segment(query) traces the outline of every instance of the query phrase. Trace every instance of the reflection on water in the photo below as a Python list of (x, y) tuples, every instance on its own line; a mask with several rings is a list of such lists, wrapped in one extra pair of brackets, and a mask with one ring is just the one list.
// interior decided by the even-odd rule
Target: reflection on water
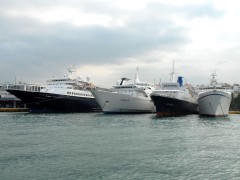
[(223, 125), (225, 124), (226, 126), (231, 125), (231, 121), (230, 123), (231, 120), (230, 115), (228, 116), (219, 117), (215, 117), (199, 116), (198, 118), (198, 122), (203, 125), (210, 126)]
[(207, 116), (200, 116), (199, 114), (199, 118), (203, 120), (219, 121), (223, 120), (226, 121), (226, 120), (229, 121), (230, 119), (230, 115), (226, 116), (215, 117)]

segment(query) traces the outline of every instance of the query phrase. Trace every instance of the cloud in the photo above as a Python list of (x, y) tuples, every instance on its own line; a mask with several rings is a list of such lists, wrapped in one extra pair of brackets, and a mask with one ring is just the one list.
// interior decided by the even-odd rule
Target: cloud
[[(75, 63), (80, 60), (83, 64), (91, 61), (93, 63), (106, 63), (119, 61), (119, 59), (143, 54), (146, 52), (158, 47), (164, 50), (170, 50), (168, 47), (187, 42), (184, 36), (184, 28), (172, 26), (172, 23), (157, 18), (149, 17), (142, 18), (139, 16), (135, 16), (128, 20), (128, 24), (123, 27), (116, 27), (110, 28), (96, 25), (82, 26), (75, 26), (70, 23), (57, 23), (47, 24), (42, 22), (38, 22), (30, 17), (23, 17), (10, 17), (1, 18), (1, 23), (4, 28), (0, 30), (3, 35), (1, 46), (2, 49), (5, 53), (5, 58), (7, 57), (14, 61), (15, 56), (22, 57), (22, 61), (41, 60), (42, 62), (52, 60), (63, 61), (67, 59)], [(14, 53), (14, 57), (10, 55)]]
[[(96, 76), (100, 79), (101, 72), (112, 78), (121, 77), (121, 73), (129, 75), (139, 65), (146, 74), (145, 78), (149, 80), (157, 76), (165, 76), (171, 68), (172, 60), (176, 60), (180, 73), (187, 70), (186, 74), (199, 80), (203, 70), (208, 75), (211, 67), (219, 61), (226, 61), (228, 56), (236, 60), (240, 55), (236, 53), (239, 43), (235, 39), (239, 39), (238, 30), (232, 31), (231, 35), (227, 34), (240, 17), (229, 16), (229, 9), (219, 8), (214, 1), (202, 1), (194, 4), (190, 1), (172, 1), (138, 0), (113, 2), (108, 0), (98, 1), (94, 0), (68, 1), (59, 0), (55, 1), (39, 0), (33, 1), (27, 0), (23, 2), (18, 0), (11, 1), (1, 1), (0, 6), (0, 59), (1, 63), (0, 70), (0, 81), (4, 81), (14, 73), (34, 82), (42, 78), (45, 80), (51, 74), (57, 74), (71, 64), (75, 64), (82, 71), (88, 70), (98, 72)], [(209, 62), (207, 71), (202, 62)], [(223, 56), (216, 55), (219, 51), (224, 52)], [(234, 23), (228, 20), (234, 18)], [(227, 24), (225, 29), (222, 24)]]
[(216, 9), (212, 3), (203, 3), (205, 4), (197, 5), (198, 6), (191, 4), (193, 5), (186, 5), (186, 6), (182, 8), (182, 12), (185, 12), (186, 17), (190, 19), (195, 18), (205, 17), (210, 18), (219, 18), (223, 16), (224, 16), (225, 12), (222, 10)]

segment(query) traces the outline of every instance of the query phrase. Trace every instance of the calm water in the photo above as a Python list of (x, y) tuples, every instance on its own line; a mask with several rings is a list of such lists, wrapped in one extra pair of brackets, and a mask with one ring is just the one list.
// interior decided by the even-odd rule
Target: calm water
[(48, 179), (55, 180), (96, 179), (189, 179), (240, 179), (240, 115), (231, 115), (225, 118), (201, 118), (197, 115), (184, 116), (175, 118), (165, 118), (157, 119), (153, 114), (137, 115), (105, 115), (101, 113), (81, 114), (40, 114), (18, 113), (0, 113), (0, 180), (44, 180)]

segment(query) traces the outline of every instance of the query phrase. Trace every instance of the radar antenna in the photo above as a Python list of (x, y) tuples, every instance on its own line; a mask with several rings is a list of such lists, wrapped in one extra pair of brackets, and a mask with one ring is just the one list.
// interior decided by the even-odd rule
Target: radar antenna
[(70, 67), (68, 69), (69, 74), (73, 74), (71, 73), (76, 72), (75, 67), (76, 66), (70, 65)]
[(212, 78), (211, 81), (211, 85), (216, 86), (217, 85), (217, 81), (215, 77), (217, 76), (216, 71), (215, 71), (211, 74)]

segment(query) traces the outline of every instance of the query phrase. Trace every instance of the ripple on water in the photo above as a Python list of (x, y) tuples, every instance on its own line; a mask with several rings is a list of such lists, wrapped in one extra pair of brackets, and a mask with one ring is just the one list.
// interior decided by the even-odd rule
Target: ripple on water
[(0, 177), (6, 180), (23, 179), (232, 179), (240, 177), (240, 150), (240, 115), (232, 115), (222, 118), (207, 118), (196, 115), (192, 115), (177, 117), (156, 118), (155, 114), (127, 115), (107, 115), (100, 113), (48, 114), (14, 113), (0, 113)]

